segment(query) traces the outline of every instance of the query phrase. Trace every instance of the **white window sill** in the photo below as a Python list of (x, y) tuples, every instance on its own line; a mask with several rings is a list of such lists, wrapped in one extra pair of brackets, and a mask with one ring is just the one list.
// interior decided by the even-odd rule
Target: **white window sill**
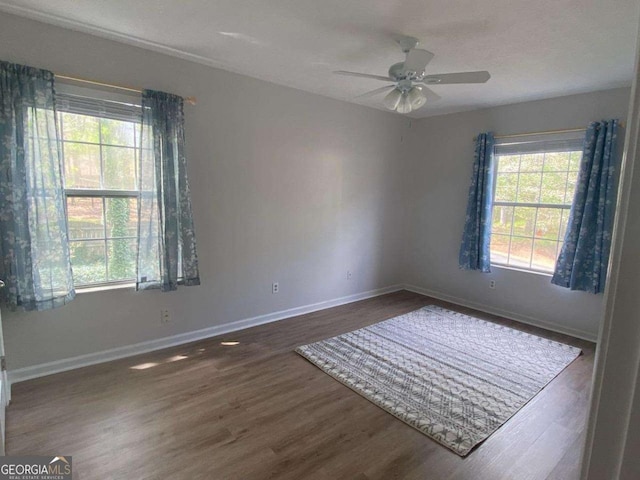
[(128, 283), (121, 283), (108, 285), (92, 286), (85, 286), (76, 288), (76, 293), (78, 294), (91, 293), (103, 291), (122, 289), (126, 289), (135, 288), (136, 284), (133, 282)]
[(513, 271), (547, 277), (552, 277), (552, 274), (550, 273), (527, 269), (504, 265), (498, 264), (491, 264), (491, 268), (503, 269)]

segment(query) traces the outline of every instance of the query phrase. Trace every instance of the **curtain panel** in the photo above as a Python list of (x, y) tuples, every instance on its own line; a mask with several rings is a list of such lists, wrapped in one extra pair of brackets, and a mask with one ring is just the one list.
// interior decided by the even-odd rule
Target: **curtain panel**
[(10, 308), (20, 307), (26, 310), (45, 310), (63, 305), (75, 297), (68, 243), (60, 148), (55, 108), (54, 77), (52, 72), (0, 61), (0, 277), (6, 281), (6, 287), (0, 293)]
[(157, 91), (145, 90), (142, 95), (142, 121), (140, 175), (141, 192), (138, 207), (138, 226), (137, 289), (159, 288), (163, 291), (176, 290), (179, 284), (188, 286), (200, 284), (196, 245), (189, 186), (186, 168), (183, 99), (179, 96)]
[(587, 127), (582, 161), (563, 246), (559, 255), (551, 282), (562, 287), (594, 293), (600, 293), (604, 291), (608, 266), (617, 191), (617, 147), (618, 121), (614, 120), (593, 122)]
[(494, 178), (493, 161), (494, 138), (492, 133), (482, 133), (477, 136), (476, 140), (472, 178), (469, 190), (467, 210), (459, 257), (459, 265), (462, 270), (479, 270), (483, 272), (490, 272), (490, 241)]

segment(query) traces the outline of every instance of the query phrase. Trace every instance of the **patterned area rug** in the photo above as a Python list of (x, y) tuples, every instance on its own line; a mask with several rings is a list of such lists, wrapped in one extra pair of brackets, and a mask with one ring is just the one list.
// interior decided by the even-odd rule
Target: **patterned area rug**
[(460, 455), (465, 456), (477, 445), (482, 442), (530, 400), (581, 353), (580, 349), (435, 306), (428, 306), (416, 311), (323, 341), (299, 347), (295, 350), (325, 372), (388, 412)]

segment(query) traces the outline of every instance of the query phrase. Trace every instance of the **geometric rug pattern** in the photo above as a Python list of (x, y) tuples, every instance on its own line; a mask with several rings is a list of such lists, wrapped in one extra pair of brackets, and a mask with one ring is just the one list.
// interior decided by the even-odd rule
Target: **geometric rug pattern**
[(295, 351), (334, 378), (375, 404), (459, 455), (464, 456), (489, 436), (529, 401), (581, 353), (580, 349), (436, 306), (431, 305), (401, 316), (315, 343), (298, 347)]

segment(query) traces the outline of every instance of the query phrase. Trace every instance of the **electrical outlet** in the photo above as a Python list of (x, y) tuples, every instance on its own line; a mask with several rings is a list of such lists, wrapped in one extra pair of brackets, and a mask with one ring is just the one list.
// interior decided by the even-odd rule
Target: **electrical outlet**
[(351, 271), (347, 271), (346, 276), (347, 280), (351, 280), (352, 278), (352, 273)]
[(167, 309), (161, 309), (161, 316), (160, 320), (161, 324), (165, 324), (170, 323), (171, 319), (171, 315), (169, 310)]
[(274, 282), (273, 284), (272, 282), (272, 294), (276, 294), (279, 293), (279, 286), (278, 282)]
[(489, 288), (491, 289), (495, 289), (496, 287), (496, 281), (494, 280), (490, 280), (489, 284)]

